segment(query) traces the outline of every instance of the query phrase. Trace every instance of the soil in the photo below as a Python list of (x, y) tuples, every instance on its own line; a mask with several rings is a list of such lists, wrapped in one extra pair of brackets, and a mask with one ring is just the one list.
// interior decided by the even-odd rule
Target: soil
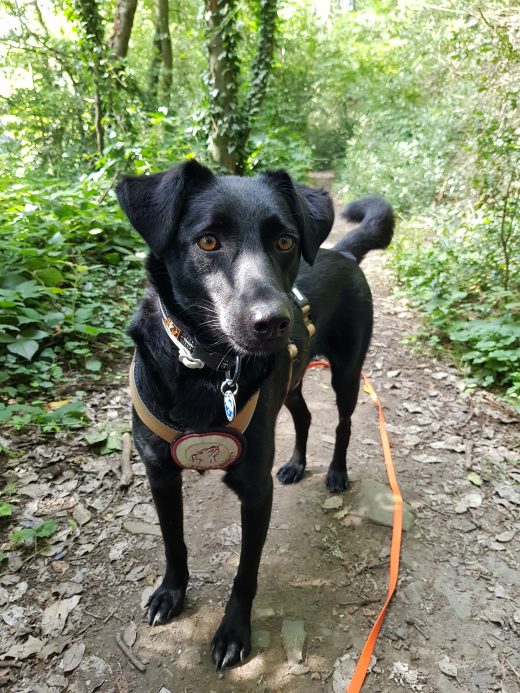
[[(6, 536), (13, 527), (57, 517), (61, 527), (35, 556), (23, 549), (9, 550), (0, 578), (0, 687), (15, 693), (87, 692), (176, 693), (271, 691), (310, 693), (342, 691), (387, 592), (390, 527), (374, 522), (370, 504), (375, 505), (379, 522), (387, 522), (393, 510), (380, 484), (387, 484), (380, 444), (376, 409), (361, 389), (348, 456), (351, 490), (331, 497), (322, 484), (332, 451), (336, 411), (328, 370), (315, 368), (307, 374), (303, 390), (313, 416), (306, 474), (299, 485), (283, 487), (276, 480), (273, 516), (261, 566), (253, 617), (253, 652), (243, 665), (219, 674), (212, 669), (209, 642), (219, 623), (237, 565), (240, 537), (238, 502), (220, 481), (221, 472), (185, 473), (185, 524), (192, 576), (183, 615), (163, 627), (148, 627), (142, 606), (164, 568), (162, 544), (143, 467), (133, 452), (133, 483), (126, 489), (119, 488), (119, 450), (104, 455), (82, 435), (10, 441), (24, 453), (4, 466), (2, 481), (17, 481), (16, 522), (2, 524)], [(391, 295), (391, 279), (380, 253), (372, 253), (362, 265), (373, 290), (376, 315), (374, 335), (365, 370), (383, 402), (399, 481), (411, 526), (404, 534), (398, 589), (383, 625), (363, 690), (369, 693), (409, 690), (426, 692), (520, 691), (520, 621), (518, 421), (512, 411), (486, 392), (467, 393), (461, 375), (452, 364), (414, 350), (406, 340), (418, 330), (419, 320), (409, 306)], [(88, 411), (95, 422), (111, 422), (114, 449), (129, 420), (129, 395), (124, 387), (90, 397)], [(293, 427), (286, 409), (279, 416), (275, 469), (289, 458), (293, 443)], [(333, 242), (347, 230), (339, 216), (329, 241)], [(117, 645), (122, 637), (130, 657)]]

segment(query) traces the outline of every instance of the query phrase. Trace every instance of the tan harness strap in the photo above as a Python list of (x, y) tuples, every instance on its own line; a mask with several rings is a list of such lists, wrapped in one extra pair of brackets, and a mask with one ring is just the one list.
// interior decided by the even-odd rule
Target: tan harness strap
[[(136, 412), (143, 423), (154, 433), (164, 440), (170, 443), (178, 437), (181, 433), (165, 424), (155, 417), (149, 410), (144, 403), (139, 394), (135, 380), (135, 354), (130, 368), (129, 377), (129, 382), (132, 402)], [(260, 392), (258, 390), (248, 401), (232, 422), (226, 427), (238, 430), (241, 434), (245, 431), (249, 424), (255, 411)]]

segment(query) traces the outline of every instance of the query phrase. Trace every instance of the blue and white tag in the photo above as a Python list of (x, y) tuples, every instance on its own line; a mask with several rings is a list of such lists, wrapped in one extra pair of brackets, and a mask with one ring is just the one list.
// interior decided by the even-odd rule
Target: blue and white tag
[(232, 391), (228, 390), (224, 393), (224, 405), (226, 416), (229, 422), (231, 422), (235, 419), (236, 413), (236, 404), (234, 395)]

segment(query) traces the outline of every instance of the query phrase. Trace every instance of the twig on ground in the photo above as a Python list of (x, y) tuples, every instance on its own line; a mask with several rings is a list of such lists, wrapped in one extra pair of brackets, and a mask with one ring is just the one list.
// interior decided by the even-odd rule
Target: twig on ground
[(473, 441), (467, 440), (465, 442), (465, 465), (466, 469), (469, 469), (472, 465), (472, 453), (474, 445)]
[(508, 659), (506, 659), (506, 662), (509, 667), (511, 670), (515, 675), (520, 682), (520, 676), (519, 672), (515, 669)]
[(146, 667), (138, 658), (123, 640), (121, 635), (117, 632), (116, 638), (116, 642), (119, 647), (136, 669), (137, 669), (142, 673), (146, 672)]
[(131, 453), (132, 447), (131, 436), (129, 432), (125, 432), (122, 437), (121, 471), (121, 475), (119, 483), (119, 488), (126, 488), (131, 485), (133, 478), (133, 472), (131, 462)]
[(383, 601), (383, 597), (376, 597), (374, 598), (367, 598), (358, 600), (354, 600), (345, 602), (341, 602), (341, 606), (351, 606), (360, 607)]

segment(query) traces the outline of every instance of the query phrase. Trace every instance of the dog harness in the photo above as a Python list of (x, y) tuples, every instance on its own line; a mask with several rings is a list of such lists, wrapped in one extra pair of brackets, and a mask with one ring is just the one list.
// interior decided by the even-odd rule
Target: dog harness
[(137, 414), (143, 423), (155, 434), (170, 444), (171, 455), (175, 463), (182, 468), (204, 471), (211, 469), (225, 469), (243, 457), (246, 449), (246, 442), (243, 434), (250, 422), (255, 411), (259, 395), (259, 390), (254, 394), (234, 419), (233, 426), (229, 425), (225, 428), (204, 432), (182, 432), (171, 427), (152, 413), (141, 398), (136, 379), (136, 356), (135, 354), (130, 368), (129, 381), (132, 403)]
[[(241, 410), (236, 413), (234, 396), (238, 390), (238, 380), (240, 373), (240, 356), (233, 360), (225, 359), (217, 353), (206, 351), (184, 326), (179, 325), (167, 313), (159, 298), (163, 326), (169, 337), (179, 350), (179, 362), (189, 368), (202, 368), (207, 365), (217, 370), (226, 370), (226, 377), (221, 386), (226, 414), (230, 423), (225, 427), (203, 432), (179, 431), (160, 419), (151, 412), (140, 395), (136, 370), (139, 366), (138, 355), (134, 354), (129, 373), (129, 382), (132, 403), (137, 414), (143, 423), (155, 434), (170, 444), (171, 456), (175, 463), (182, 468), (196, 470), (200, 472), (212, 469), (225, 469), (242, 459), (246, 451), (246, 440), (243, 435), (249, 424), (255, 411), (260, 391), (255, 392)], [(310, 338), (314, 335), (315, 329), (309, 317), (310, 307), (308, 302), (298, 289), (293, 288), (291, 295), (293, 301), (300, 310)], [(298, 350), (295, 344), (290, 343), (288, 347), (290, 358), (290, 366), (288, 378), (288, 390), (291, 384), (292, 368), (292, 361), (296, 358)], [(235, 366), (233, 376), (230, 369), (234, 362)]]

